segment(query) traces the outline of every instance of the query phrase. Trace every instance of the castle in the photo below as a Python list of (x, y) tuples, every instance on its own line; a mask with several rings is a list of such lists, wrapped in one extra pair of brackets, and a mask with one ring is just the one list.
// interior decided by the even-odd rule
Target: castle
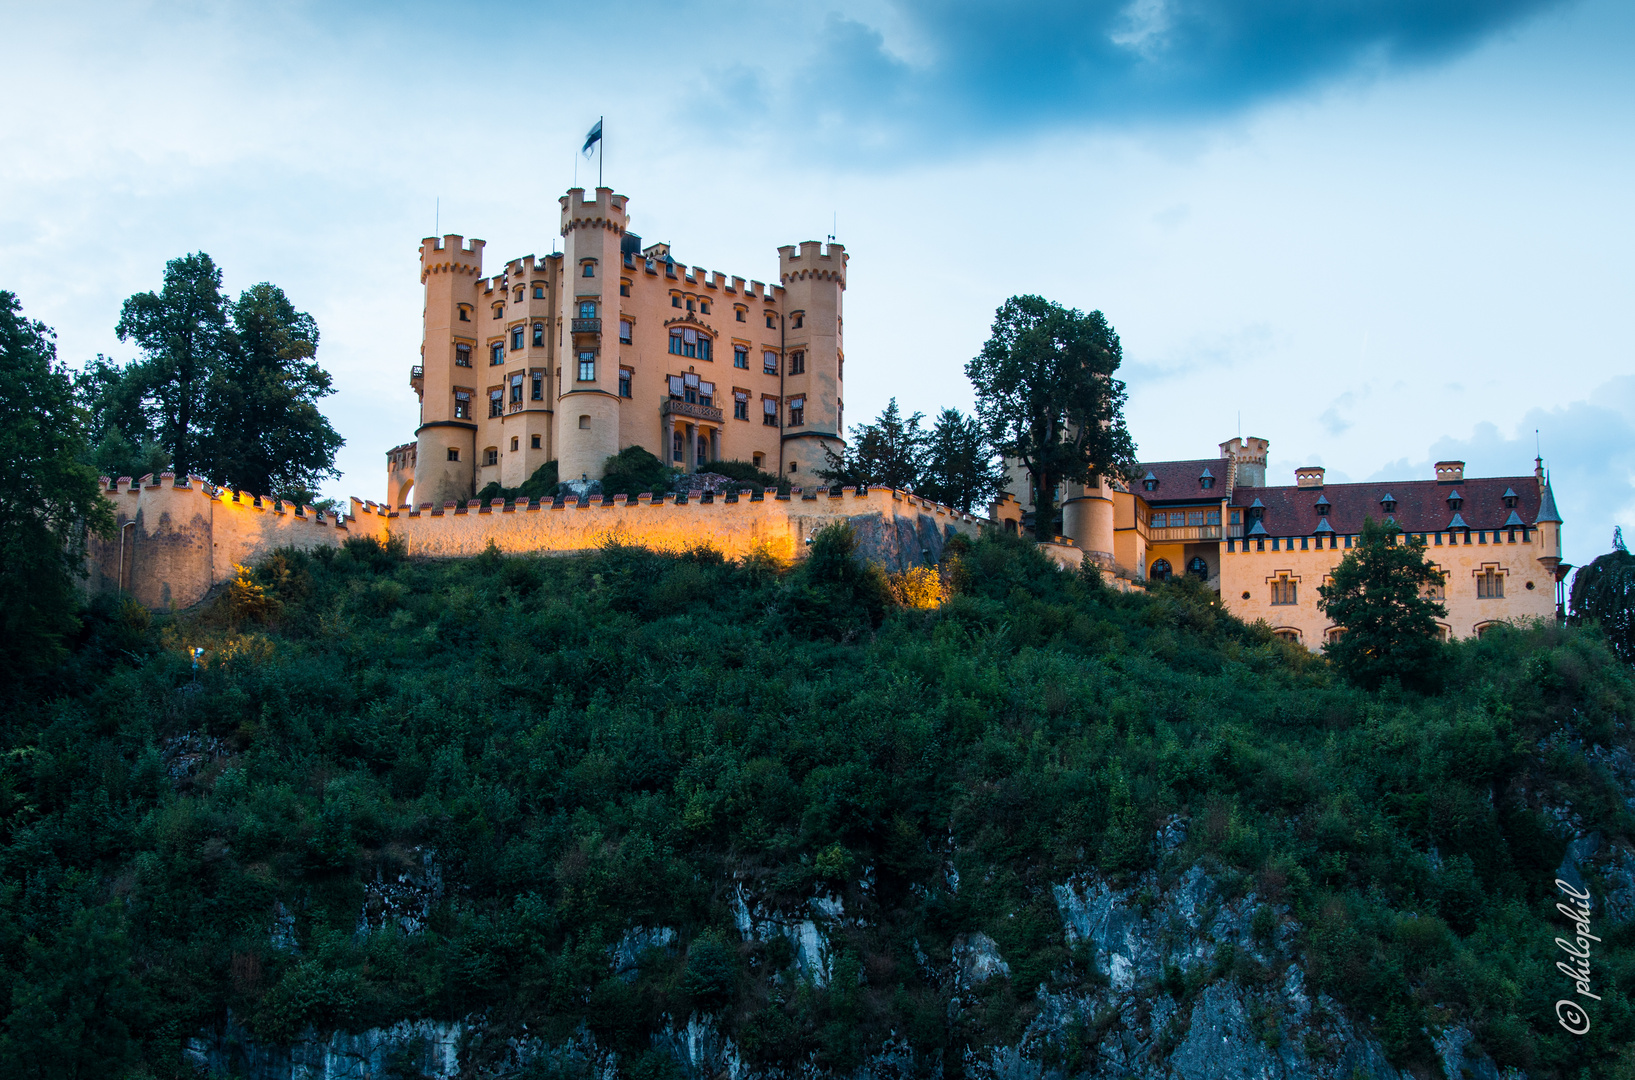
[(495, 276), (483, 277), (483, 241), (451, 235), (423, 240), (419, 257), (424, 296), (422, 361), (411, 369), (411, 383), (421, 402), (415, 441), (388, 452), (388, 506), (463, 502), (490, 482), (516, 488), (546, 461), (555, 460), (562, 480), (599, 480), (606, 459), (628, 446), (641, 446), (686, 472), (705, 471), (711, 461), (740, 460), (800, 482), (825, 464), (824, 447), (839, 447), (842, 429), (842, 307), (847, 257), (842, 245), (810, 241), (779, 248), (779, 284), (771, 285), (675, 262), (666, 243), (648, 245), (628, 229), (627, 197), (602, 186), (590, 195), (576, 187), (560, 198), (563, 253), (513, 259)]
[[(1248, 621), (1265, 620), (1279, 636), (1315, 649), (1337, 631), (1319, 608), (1318, 588), (1355, 542), (1365, 518), (1394, 523), (1408, 535), (1425, 541), (1429, 559), (1444, 575), (1436, 594), (1448, 610), (1440, 629), (1444, 638), (1477, 636), (1499, 622), (1553, 617), (1563, 612), (1563, 579), (1572, 566), (1562, 560), (1561, 518), (1541, 460), (1529, 476), (1466, 478), (1462, 461), (1437, 462), (1434, 478), (1370, 483), (1327, 484), (1323, 467), (1296, 468), (1294, 486), (1267, 485), (1268, 440), (1238, 437), (1220, 444), (1218, 458), (1141, 463), (1132, 483), (1100, 479), (1092, 485), (1068, 484), (1059, 494), (1064, 540), (1085, 551), (1085, 558), (1141, 579), (1160, 580), (1185, 573), (1206, 582), (1234, 614)], [(1025, 493), (1015, 513), (1024, 520), (1034, 504)], [(1012, 471), (1013, 490), (1028, 493), (1026, 477)]]
[[(627, 198), (604, 188), (571, 190), (560, 199), (563, 253), (512, 259), (501, 274), (483, 277), (483, 241), (452, 235), (422, 240), (419, 257), (424, 296), (422, 361), (410, 370), (421, 413), (415, 441), (388, 451), (388, 496), (382, 504), (352, 499), (350, 514), (329, 515), (262, 496), (211, 488), (198, 477), (103, 480), (120, 526), (116, 538), (90, 544), (91, 587), (123, 589), (151, 608), (185, 607), (275, 547), (329, 548), (356, 534), (399, 539), (413, 556), (458, 557), (479, 554), (490, 542), (507, 552), (585, 550), (612, 538), (673, 550), (707, 543), (732, 558), (758, 551), (786, 561), (801, 558), (814, 530), (843, 519), (859, 532), (864, 553), (897, 569), (937, 558), (947, 537), (991, 526), (1020, 530), (1033, 509), (1027, 477), (1012, 465), (1012, 491), (978, 517), (898, 491), (824, 488), (815, 472), (842, 442), (842, 305), (848, 257), (840, 244), (809, 242), (779, 248), (778, 285), (678, 264), (666, 244), (643, 245), (628, 229)], [(1058, 495), (1063, 535), (1044, 549), (1062, 565), (1098, 564), (1118, 587), (1187, 573), (1205, 581), (1242, 619), (1264, 620), (1282, 637), (1317, 649), (1335, 630), (1319, 610), (1317, 588), (1354, 543), (1366, 516), (1391, 521), (1423, 541), (1443, 577), (1444, 637), (1469, 637), (1503, 621), (1554, 616), (1562, 609), (1561, 519), (1541, 462), (1530, 477), (1466, 478), (1462, 462), (1438, 462), (1434, 479), (1329, 485), (1321, 468), (1297, 468), (1294, 486), (1267, 486), (1267, 440), (1240, 437), (1221, 444), (1218, 457), (1142, 464), (1135, 479), (1064, 485)], [(472, 495), (491, 482), (515, 488), (553, 459), (564, 481), (597, 480), (610, 455), (640, 445), (689, 473), (724, 459), (743, 460), (796, 482), (789, 495), (751, 489), (723, 493), (590, 496), (478, 501)]]

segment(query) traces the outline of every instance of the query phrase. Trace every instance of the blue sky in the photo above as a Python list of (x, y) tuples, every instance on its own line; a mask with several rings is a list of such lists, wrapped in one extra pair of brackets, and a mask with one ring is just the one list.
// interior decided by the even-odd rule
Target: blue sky
[(1131, 428), (1146, 459), (1204, 456), (1239, 430), (1271, 439), (1272, 480), (1291, 483), (1295, 465), (1325, 464), (1332, 480), (1428, 478), (1433, 460), (1462, 456), (1477, 475), (1529, 473), (1536, 429), (1566, 517), (1569, 559), (1580, 564), (1607, 548), (1614, 523), (1635, 524), (1635, 356), (1625, 324), (1635, 281), (1635, 15), (1627, 3), (1526, 0), (1137, 0), (1032, 5), (910, 2), (878, 4), (112, 4), (87, 8), (1, 3), (0, 283), (57, 330), (64, 359), (132, 355), (111, 333), (123, 297), (158, 285), (166, 258), (205, 249), (224, 267), (230, 290), (271, 279), (317, 318), (338, 389), (328, 409), (347, 442), (330, 494), (382, 497), (384, 450), (412, 437), (417, 408), (406, 378), (419, 346), (416, 250), (440, 198), (442, 229), (485, 238), (495, 260), (551, 250), (558, 193), (594, 175), (575, 153), (590, 122), (607, 115), (607, 182), (631, 196), (632, 228), (691, 263), (763, 280), (776, 274), (776, 245), (837, 233), (853, 256), (847, 300), (848, 416), (872, 417), (892, 395), (909, 411), (971, 405), (963, 371), (1004, 297), (1027, 291), (1107, 314), (1124, 339)]

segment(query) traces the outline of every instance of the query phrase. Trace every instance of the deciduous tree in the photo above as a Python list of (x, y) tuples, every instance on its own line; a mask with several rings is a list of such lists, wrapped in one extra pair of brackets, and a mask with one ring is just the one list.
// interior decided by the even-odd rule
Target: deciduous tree
[(1420, 689), (1434, 689), (1439, 675), (1439, 662), (1443, 653), (1437, 620), (1446, 616), (1446, 606), (1432, 596), (1432, 589), (1443, 582), (1443, 574), (1426, 559), (1424, 540), (1404, 536), (1397, 524), (1365, 520), (1356, 546), (1334, 567), (1328, 584), (1319, 586), (1320, 608), (1340, 630), (1324, 645), (1324, 652), (1358, 684), (1372, 690), (1392, 676), (1404, 685)]
[(1034, 295), (1009, 298), (997, 311), (990, 338), (965, 370), (977, 392), (977, 414), (989, 439), (1002, 455), (1017, 459), (1029, 473), (1033, 488), (1036, 538), (1048, 539), (1052, 533), (1057, 488), (1064, 482), (1088, 483), (1098, 475), (1122, 475), (1134, 468), (1135, 446), (1123, 420), (1124, 384), (1113, 376), (1122, 360), (1120, 339), (1099, 310), (1086, 314)]

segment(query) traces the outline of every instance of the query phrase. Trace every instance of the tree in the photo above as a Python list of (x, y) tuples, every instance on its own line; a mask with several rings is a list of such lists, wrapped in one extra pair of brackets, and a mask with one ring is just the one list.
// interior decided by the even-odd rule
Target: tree
[(920, 481), (926, 435), (919, 427), (924, 414), (916, 413), (904, 421), (893, 397), (875, 423), (852, 427), (851, 440), (839, 456), (825, 446), (828, 468), (817, 470), (818, 475), (832, 484), (857, 487), (880, 486), (904, 490), (915, 489)]
[(1007, 481), (1002, 464), (998, 462), (976, 418), (963, 416), (957, 409), (944, 408), (938, 416), (934, 427), (924, 441), (924, 463), (917, 493), (967, 512), (990, 501), (1006, 489)]
[(1136, 449), (1123, 419), (1124, 383), (1113, 377), (1122, 360), (1120, 339), (1099, 310), (1086, 314), (1029, 294), (1010, 298), (997, 310), (990, 338), (965, 370), (977, 392), (977, 414), (989, 440), (1004, 456), (1017, 459), (1029, 473), (1033, 488), (1036, 538), (1051, 537), (1057, 488), (1064, 482), (1090, 483), (1099, 475), (1126, 475), (1134, 466)]
[(210, 482), (254, 493), (311, 500), (309, 493), (326, 479), (340, 475), (333, 465), (335, 454), (344, 441), (318, 409), (317, 400), (334, 392), (329, 375), (314, 360), (320, 332), (310, 314), (297, 311), (280, 287), (263, 282), (245, 291), (231, 307), (232, 328), (206, 381), (205, 416), (199, 447), (199, 467)]
[(113, 528), (112, 511), (100, 491), (96, 473), (83, 460), (87, 453), (84, 416), (75, 403), (71, 378), (57, 361), (52, 331), (40, 322), (24, 319), (16, 295), (0, 290), (0, 450), (0, 566), (0, 656), (14, 672), (54, 655), (64, 634), (74, 629), (79, 598), (74, 583), (83, 573), (87, 528), (105, 535)]
[(1443, 574), (1426, 559), (1424, 540), (1411, 537), (1400, 543), (1401, 529), (1394, 523), (1382, 523), (1366, 518), (1357, 544), (1332, 571), (1329, 584), (1319, 586), (1320, 608), (1339, 630), (1324, 646), (1325, 653), (1355, 682), (1367, 689), (1377, 688), (1386, 678), (1395, 677), (1405, 686), (1434, 689), (1443, 652), (1437, 619), (1446, 616), (1446, 607), (1432, 595), (1432, 588), (1443, 583)]
[(624, 494), (632, 496), (644, 493), (662, 493), (667, 491), (676, 474), (674, 470), (642, 447), (633, 445), (606, 459), (600, 484), (603, 494)]
[(1635, 556), (1628, 553), (1619, 528), (1614, 534), (1612, 551), (1598, 557), (1574, 573), (1569, 603), (1575, 620), (1598, 622), (1614, 650), (1627, 661), (1635, 661)]
[(150, 473), (157, 474), (169, 469), (170, 457), (161, 444), (152, 422), (152, 410), (147, 401), (147, 387), (143, 366), (137, 363), (121, 366), (100, 354), (74, 378), (74, 396), (86, 414), (89, 445), (87, 461), (101, 474), (113, 478), (124, 476), (138, 478)]
[(116, 329), (120, 341), (133, 340), (144, 351), (143, 380), (156, 405), (160, 443), (170, 451), (174, 471), (185, 476), (199, 467), (200, 438), (197, 426), (204, 417), (204, 395), (211, 375), (220, 367), (230, 346), (229, 299), (221, 290), (221, 271), (202, 251), (167, 262), (162, 290), (134, 295), (125, 301)]

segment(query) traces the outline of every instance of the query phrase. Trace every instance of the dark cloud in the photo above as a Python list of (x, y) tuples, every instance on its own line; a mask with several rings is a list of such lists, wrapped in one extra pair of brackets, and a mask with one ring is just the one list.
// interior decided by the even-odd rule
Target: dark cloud
[(783, 96), (784, 110), (819, 130), (844, 131), (848, 142), (912, 147), (985, 141), (1055, 127), (1214, 114), (1360, 72), (1427, 63), (1448, 57), (1561, 0), (1096, 0), (1019, 4), (986, 0), (958, 3), (899, 0), (881, 22), (891, 35), (853, 17), (829, 16), (804, 59), (792, 56), (786, 79), (770, 72), (767, 82)]

